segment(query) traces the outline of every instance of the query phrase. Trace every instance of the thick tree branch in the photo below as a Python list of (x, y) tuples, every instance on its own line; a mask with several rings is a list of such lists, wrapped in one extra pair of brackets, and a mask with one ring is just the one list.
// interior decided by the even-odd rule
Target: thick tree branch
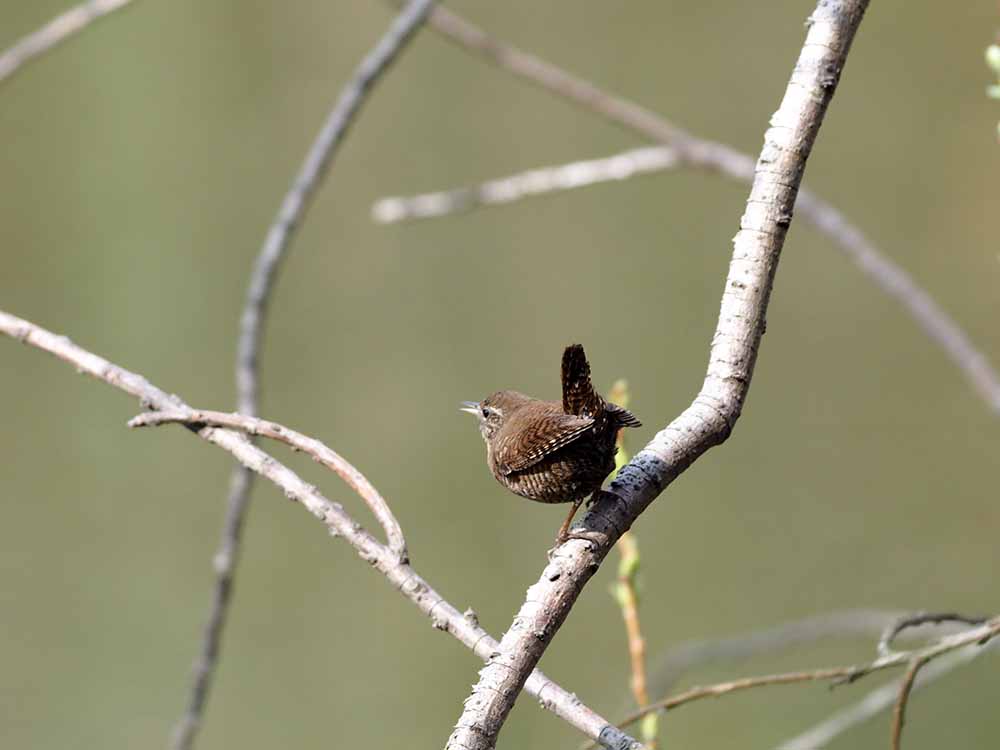
[[(494, 38), (448, 10), (438, 7), (430, 14), (429, 26), (465, 49), (551, 93), (665, 146), (632, 150), (611, 157), (537, 169), (468, 188), (379, 201), (372, 210), (377, 221), (393, 221), (436, 216), (481, 205), (503, 203), (552, 190), (572, 188), (682, 166), (707, 170), (747, 184), (754, 180), (753, 159), (728, 145), (697, 137), (638, 104), (616, 96), (533, 55)], [(927, 335), (957, 366), (993, 413), (1000, 414), (1000, 376), (965, 332), (906, 271), (891, 260), (835, 207), (804, 186), (799, 190), (795, 209), (835, 244), (876, 286), (899, 303)]]
[(645, 508), (704, 452), (728, 438), (740, 414), (747, 395), (765, 322), (766, 310), (779, 257), (806, 162), (843, 67), (852, 40), (868, 0), (821, 0), (811, 17), (808, 35), (780, 106), (771, 119), (734, 249), (704, 384), (691, 406), (655, 437), (621, 472), (583, 520), (583, 530), (556, 549), (501, 642), (497, 653), (485, 666), (448, 742), (448, 749), (491, 750), (521, 688), (568, 614), (581, 591), (619, 536), (628, 529)]
[[(237, 409), (245, 415), (256, 416), (258, 405), (258, 362), (267, 304), (281, 264), (293, 237), (351, 124), (375, 84), (424, 22), (435, 0), (410, 0), (372, 50), (368, 53), (344, 88), (311, 147), (295, 179), (286, 194), (255, 262), (240, 323), (236, 363)], [(191, 748), (203, 714), (211, 680), (217, 661), (239, 553), (242, 529), (253, 484), (253, 474), (247, 466), (237, 465), (232, 473), (219, 549), (214, 558), (215, 582), (211, 607), (185, 713), (174, 729), (172, 747), (176, 750), (187, 750)], [(384, 512), (373, 507), (396, 555), (403, 561), (407, 555), (403, 538), (396, 524)]]
[[(350, 516), (340, 504), (332, 502), (282, 464), (255, 446), (242, 433), (198, 424), (197, 414), (178, 397), (162, 391), (147, 380), (73, 344), (68, 338), (54, 334), (27, 321), (0, 311), (0, 332), (34, 347), (41, 349), (74, 366), (78, 371), (92, 376), (135, 397), (147, 408), (191, 415), (190, 423), (196, 426), (198, 436), (228, 451), (242, 464), (275, 483), (289, 499), (296, 501), (324, 523), (333, 536), (342, 537), (354, 548), (358, 555), (385, 576), (393, 586), (430, 618), (435, 628), (449, 633), (472, 650), (480, 658), (486, 661), (499, 645), (481, 626), (471, 609), (463, 614), (444, 599), (407, 563), (392, 550), (378, 541)], [(526, 689), (539, 700), (540, 704), (591, 738), (612, 737), (627, 737), (571, 694), (536, 670), (528, 678)], [(251, 419), (244, 423), (250, 428), (259, 421)]]
[(45, 53), (82, 30), (95, 21), (130, 4), (133, 0), (88, 0), (70, 8), (39, 29), (25, 36), (0, 54), (0, 83), (10, 77), (25, 63)]

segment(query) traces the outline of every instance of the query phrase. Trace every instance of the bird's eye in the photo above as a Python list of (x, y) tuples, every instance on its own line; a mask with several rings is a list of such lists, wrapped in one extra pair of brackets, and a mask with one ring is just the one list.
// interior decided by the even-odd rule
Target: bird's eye
[(482, 407), (482, 415), (484, 418), (488, 418), (490, 414), (490, 410), (486, 407)]

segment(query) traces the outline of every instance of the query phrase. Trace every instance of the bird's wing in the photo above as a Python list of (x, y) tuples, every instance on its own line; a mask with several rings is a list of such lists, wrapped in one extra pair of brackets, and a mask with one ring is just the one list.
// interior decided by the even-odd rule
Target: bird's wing
[(594, 420), (590, 418), (564, 414), (552, 414), (548, 419), (535, 420), (533, 424), (520, 426), (499, 438), (494, 459), (498, 470), (505, 475), (528, 468), (555, 451), (574, 441), (593, 426)]

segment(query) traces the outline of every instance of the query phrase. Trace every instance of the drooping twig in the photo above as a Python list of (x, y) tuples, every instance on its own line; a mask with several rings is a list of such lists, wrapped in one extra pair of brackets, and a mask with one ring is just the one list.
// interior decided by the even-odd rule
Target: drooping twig
[[(482, 204), (502, 203), (518, 197), (591, 184), (601, 179), (624, 179), (629, 176), (681, 166), (703, 169), (748, 184), (754, 177), (754, 163), (751, 157), (728, 145), (695, 136), (641, 105), (611, 94), (591, 83), (531, 54), (495, 38), (441, 6), (432, 12), (428, 25), (453, 42), (550, 93), (563, 98), (647, 138), (666, 144), (660, 149), (637, 149), (606, 158), (534, 170), (474, 187), (377, 202), (374, 212), (380, 222), (436, 216)], [(835, 244), (879, 289), (896, 300), (962, 372), (993, 413), (1000, 414), (1000, 376), (953, 318), (901, 267), (893, 261), (835, 207), (803, 185), (798, 194), (795, 209)]]
[(724, 695), (765, 686), (784, 685), (815, 681), (835, 681), (834, 685), (853, 682), (877, 672), (905, 665), (923, 664), (963, 648), (982, 646), (1000, 634), (1000, 617), (995, 617), (981, 625), (943, 638), (929, 646), (904, 652), (896, 652), (883, 656), (868, 664), (792, 672), (744, 678), (712, 685), (695, 687), (654, 703), (627, 716), (617, 725), (622, 729), (634, 723), (650, 712), (667, 711), (697, 700)]
[(796, 620), (744, 634), (729, 637), (695, 640), (678, 644), (655, 660), (650, 670), (650, 682), (660, 694), (670, 693), (681, 678), (693, 669), (710, 664), (730, 664), (753, 657), (785, 651), (795, 647), (831, 638), (858, 637), (877, 637), (889, 626), (905, 615), (901, 612), (874, 610), (846, 610)]
[(363, 474), (338, 454), (320, 441), (273, 422), (248, 416), (204, 410), (164, 411), (146, 412), (135, 417), (129, 423), (130, 427), (154, 426), (169, 423), (201, 424), (238, 430), (253, 436), (263, 436), (286, 444), (305, 453), (340, 476), (367, 504), (386, 533), (389, 548), (399, 555), (405, 552), (406, 546), (401, 527), (385, 500)]
[(23, 37), (14, 44), (0, 53), (0, 83), (10, 77), (24, 64), (34, 58), (43, 54), (80, 31), (95, 21), (130, 4), (133, 0), (88, 0), (72, 7), (55, 18), (39, 29)]
[[(363, 60), (344, 88), (307, 154), (270, 227), (254, 265), (241, 318), (236, 361), (237, 409), (241, 414), (256, 416), (258, 401), (258, 363), (264, 318), (269, 298), (280, 266), (296, 229), (301, 223), (312, 197), (327, 172), (333, 156), (373, 86), (424, 22), (434, 0), (409, 0), (388, 30)], [(206, 625), (186, 711), (174, 729), (172, 750), (190, 750), (202, 717), (212, 675), (218, 658), (220, 641), (228, 608), (243, 525), (254, 477), (247, 467), (238, 465), (233, 470), (227, 501), (227, 512), (215, 561), (216, 578), (209, 617)], [(400, 559), (406, 559), (405, 546), (395, 550)], [(402, 543), (401, 535), (391, 541)]]
[[(857, 703), (839, 711), (810, 729), (778, 745), (774, 750), (821, 750), (838, 736), (884, 711), (898, 701), (899, 683), (894, 681), (873, 690)], [(911, 689), (917, 690), (978, 657), (988, 650), (994, 650), (998, 641), (994, 640), (982, 648), (966, 647), (936, 659), (921, 670)]]
[(891, 728), (891, 750), (900, 750), (902, 731), (905, 720), (905, 709), (919, 670), (926, 664), (926, 659), (913, 659), (903, 679), (900, 684), (898, 697), (894, 707)]
[(581, 591), (618, 538), (628, 529), (648, 505), (704, 452), (726, 440), (739, 417), (749, 389), (777, 264), (806, 162), (845, 62), (850, 45), (868, 0), (821, 0), (811, 16), (809, 31), (779, 108), (771, 120), (734, 247), (717, 326), (712, 340), (707, 374), (696, 400), (632, 459), (584, 518), (570, 539), (555, 549), (538, 582), (529, 588), (525, 602), (501, 641), (496, 655), (485, 665), (448, 742), (448, 749), (491, 750), (522, 686), (569, 613)]
[(981, 617), (972, 617), (953, 612), (945, 613), (930, 613), (924, 612), (901, 617), (886, 627), (878, 643), (877, 650), (880, 657), (888, 657), (892, 652), (891, 645), (893, 640), (905, 630), (927, 624), (960, 623), (967, 625), (978, 625), (986, 622), (987, 618)]
[[(442, 598), (408, 563), (401, 561), (396, 553), (378, 541), (350, 516), (340, 504), (330, 501), (288, 468), (261, 450), (240, 433), (226, 429), (199, 425), (193, 420), (198, 436), (228, 451), (239, 461), (276, 484), (288, 498), (294, 500), (323, 522), (331, 534), (347, 541), (360, 557), (385, 576), (394, 587), (428, 616), (435, 628), (449, 633), (472, 650), (480, 659), (487, 660), (499, 645), (479, 624), (471, 610), (463, 613)], [(178, 397), (164, 392), (140, 375), (126, 370), (72, 343), (68, 338), (54, 334), (27, 321), (0, 311), (0, 332), (29, 345), (50, 353), (85, 373), (137, 398), (144, 407), (173, 412), (194, 412)], [(546, 708), (591, 738), (605, 737), (630, 739), (575, 697), (535, 669), (524, 687)]]

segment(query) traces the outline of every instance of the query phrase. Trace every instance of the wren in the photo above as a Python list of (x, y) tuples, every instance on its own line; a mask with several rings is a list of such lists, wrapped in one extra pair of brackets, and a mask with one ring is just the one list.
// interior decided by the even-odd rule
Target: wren
[(639, 420), (628, 410), (607, 401), (595, 391), (590, 378), (590, 367), (582, 345), (574, 344), (565, 349), (562, 359), (562, 402), (544, 401), (510, 390), (499, 391), (478, 402), (463, 402), (462, 410), (476, 415), (487, 450), (487, 464), (498, 482), (517, 495), (542, 503), (574, 503), (557, 536), (557, 545), (566, 539), (570, 523), (582, 502), (589, 496), (596, 498), (603, 482), (615, 467), (616, 439), (620, 428), (641, 426)]

